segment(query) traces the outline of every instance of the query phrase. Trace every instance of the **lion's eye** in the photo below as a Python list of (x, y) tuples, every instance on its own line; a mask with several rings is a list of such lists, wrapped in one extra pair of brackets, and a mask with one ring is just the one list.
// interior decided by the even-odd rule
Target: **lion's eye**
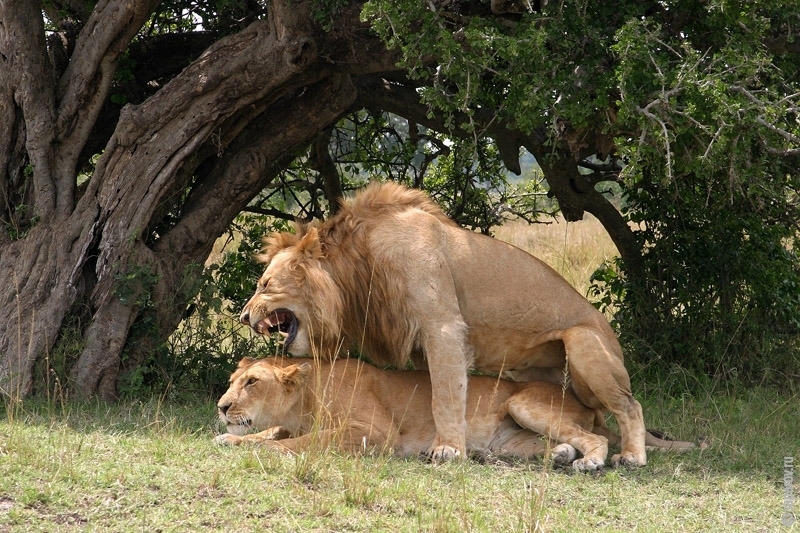
[(257, 291), (262, 292), (266, 289), (268, 285), (271, 278), (267, 278), (264, 280), (259, 280), (257, 284)]
[(246, 383), (246, 386), (250, 386), (254, 384), (258, 381), (258, 379), (254, 377), (250, 377)]

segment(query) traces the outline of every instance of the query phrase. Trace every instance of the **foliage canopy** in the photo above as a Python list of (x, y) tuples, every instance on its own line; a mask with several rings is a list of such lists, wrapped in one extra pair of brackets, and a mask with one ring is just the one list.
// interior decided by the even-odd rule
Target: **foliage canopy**
[[(242, 210), (277, 219), (325, 217), (336, 209), (336, 200), (368, 179), (395, 179), (429, 191), (461, 225), (487, 233), (507, 215), (532, 220), (558, 211), (569, 221), (591, 212), (601, 221), (619, 250), (620, 260), (597, 269), (594, 298), (612, 310), (633, 359), (647, 365), (659, 360), (722, 377), (736, 374), (756, 379), (797, 376), (800, 329), (800, 71), (800, 48), (794, 35), (800, 24), (800, 2), (712, 0), (627, 0), (617, 3), (578, 1), (380, 0), (192, 0), (142, 1), (51, 0), (3, 4), (0, 48), (0, 176), (1, 266), (59, 288), (49, 291), (19, 280), (0, 292), (0, 305), (18, 312), (0, 326), (0, 389), (30, 391), (32, 368), (59, 340), (80, 338), (81, 353), (64, 362), (64, 377), (85, 394), (113, 395), (122, 374), (141, 373), (184, 316), (199, 309), (190, 300), (201, 288), (199, 270), (215, 240)], [(213, 273), (219, 283), (246, 278), (241, 260), (228, 262), (234, 271)], [(231, 286), (226, 284), (208, 305), (219, 309)], [(47, 317), (29, 318), (37, 309), (48, 309)]]
[[(470, 16), (430, 4), (424, 15), (412, 8), (413, 2), (370, 0), (363, 13), (389, 45), (399, 47), (412, 77), (423, 80), (422, 101), (451, 117), (459, 111), (467, 117), (458, 125), (476, 136), (484, 133), (472, 118), (490, 108), (493, 118), (525, 132), (546, 129), (549, 143), (568, 142), (572, 156), (587, 162), (609, 161), (619, 172), (608, 175), (623, 187), (623, 211), (638, 245), (637, 257), (623, 255), (622, 261), (597, 270), (595, 292), (600, 301), (617, 309), (617, 322), (628, 340), (636, 339), (641, 358), (657, 358), (712, 374), (740, 373), (750, 379), (776, 372), (797, 373), (796, 341), (800, 331), (799, 192), (800, 120), (799, 50), (792, 33), (798, 22), (798, 4), (764, 2), (549, 2), (518, 18)], [(554, 148), (544, 158), (564, 157)]]

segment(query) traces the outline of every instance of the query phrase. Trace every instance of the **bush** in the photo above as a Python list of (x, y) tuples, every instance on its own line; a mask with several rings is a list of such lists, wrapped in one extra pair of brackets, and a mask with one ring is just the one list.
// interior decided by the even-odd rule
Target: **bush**
[(671, 184), (669, 192), (656, 188), (629, 196), (628, 202), (647, 223), (636, 232), (642, 243), (645, 276), (638, 280), (626, 275), (619, 261), (606, 264), (594, 273), (592, 291), (602, 307), (616, 309), (615, 324), (634, 357), (660, 371), (675, 365), (719, 379), (739, 378), (746, 381), (778, 383), (796, 379), (800, 369), (800, 259), (797, 254), (798, 246), (793, 228), (769, 219), (782, 209), (775, 204), (773, 213), (752, 196), (727, 198), (709, 197), (688, 178)]

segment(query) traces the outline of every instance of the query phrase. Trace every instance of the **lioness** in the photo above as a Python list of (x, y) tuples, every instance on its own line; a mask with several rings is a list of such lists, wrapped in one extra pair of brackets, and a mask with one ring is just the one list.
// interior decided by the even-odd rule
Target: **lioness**
[(267, 265), (254, 294), (241, 313), (241, 321), (259, 333), (280, 332), (289, 353), (335, 359), (341, 347), (355, 347), (377, 364), (401, 367), (411, 358), (418, 368), (429, 368), (432, 385), (432, 409), (436, 432), (429, 451), (434, 460), (451, 459), (467, 452), (467, 372), (470, 367), (522, 381), (543, 377), (556, 382), (566, 368), (576, 397), (588, 408), (614, 413), (622, 435), (621, 453), (612, 457), (612, 464), (645, 465), (645, 429), (641, 407), (633, 396), (620, 345), (604, 316), (555, 271), (531, 255), (506, 243), (459, 228), (424, 193), (391, 183), (372, 184), (350, 201), (344, 202), (338, 214), (318, 226), (299, 226), (296, 233), (277, 233), (268, 238), (265, 253), (258, 258)]
[[(431, 404), (431, 382), (425, 371), (382, 370), (354, 359), (340, 359), (332, 363), (303, 359), (256, 359), (244, 358), (231, 376), (229, 389), (218, 402), (218, 412), (229, 433), (216, 436), (216, 443), (236, 445), (245, 442), (255, 442), (294, 452), (306, 450), (314, 443), (322, 445), (339, 444), (345, 451), (356, 452), (374, 448), (391, 450), (398, 455), (417, 455), (427, 451), (435, 437)], [(609, 439), (617, 443), (618, 437), (603, 426), (602, 414), (587, 408), (569, 390), (550, 383), (517, 382), (485, 376), (470, 376), (468, 385), (466, 449), (475, 452), (490, 452), (526, 457), (541, 456), (550, 448), (554, 462), (561, 464), (571, 461), (574, 470), (593, 471), (603, 467), (607, 455)], [(663, 448), (686, 449), (695, 447), (692, 443), (660, 440), (648, 433), (647, 444)], [(539, 436), (543, 434), (559, 444), (551, 447)], [(251, 428), (265, 430), (255, 434), (246, 434)], [(576, 459), (576, 449), (584, 456)]]

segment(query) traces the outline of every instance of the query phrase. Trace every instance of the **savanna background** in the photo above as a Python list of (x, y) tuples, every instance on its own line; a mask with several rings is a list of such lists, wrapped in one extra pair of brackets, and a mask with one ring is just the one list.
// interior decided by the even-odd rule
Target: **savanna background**
[[(573, 1), (383, 0), (34, 0), (0, 3), (0, 274), (0, 396), (6, 413), (0, 424), (0, 530), (422, 530), (620, 530), (771, 531), (790, 528), (797, 477), (786, 476), (785, 458), (800, 458), (800, 254), (800, 5), (798, 1), (678, 0)], [(373, 179), (391, 179), (426, 190), (461, 226), (515, 243), (548, 261), (607, 315), (621, 338), (636, 396), (644, 406), (647, 426), (710, 446), (682, 455), (653, 452), (646, 468), (580, 476), (536, 461), (518, 462), (496, 457), (439, 466), (382, 456), (352, 458), (321, 451), (295, 457), (213, 446), (215, 402), (239, 357), (275, 355), (281, 347), (242, 328), (236, 319), (262, 268), (251, 260), (264, 233), (333, 215), (340, 200)]]

